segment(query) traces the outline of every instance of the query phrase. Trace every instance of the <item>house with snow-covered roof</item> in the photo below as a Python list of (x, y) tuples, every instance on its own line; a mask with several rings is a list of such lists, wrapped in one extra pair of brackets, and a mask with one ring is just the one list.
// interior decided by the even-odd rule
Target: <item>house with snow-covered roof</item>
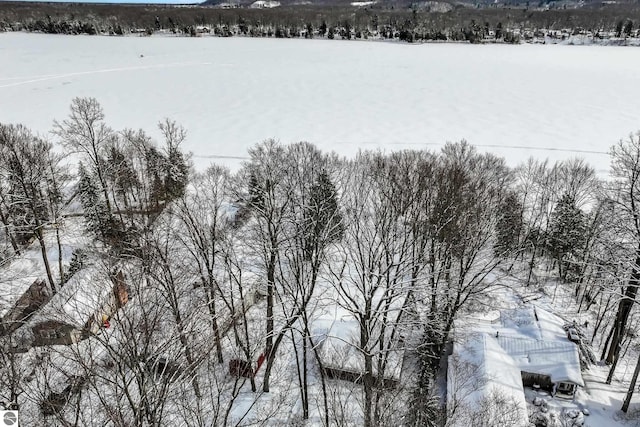
[(21, 328), (23, 344), (36, 346), (66, 344), (75, 343), (92, 334), (96, 334), (100, 329), (108, 325), (108, 320), (117, 310), (128, 302), (128, 288), (123, 274), (120, 270), (115, 274), (106, 274), (98, 265), (92, 265), (75, 273), (55, 295)]
[[(47, 274), (43, 258), (42, 250), (38, 242), (32, 242), (28, 247), (21, 249), (20, 253), (4, 261), (0, 278), (0, 335), (6, 335), (16, 330), (31, 318), (51, 297), (53, 292), (47, 279)], [(84, 233), (84, 226), (82, 220), (69, 217), (64, 223), (58, 224), (64, 241), (59, 242), (56, 234), (52, 232), (45, 233), (44, 238), (47, 249), (46, 254), (53, 278), (57, 281), (60, 276), (60, 263), (65, 269), (69, 264), (75, 250), (85, 247), (88, 240)]]
[(559, 392), (571, 395), (575, 392), (578, 386), (585, 386), (581, 374), (580, 358), (577, 345), (568, 339), (565, 329), (565, 320), (538, 305), (531, 305), (507, 312), (501, 313), (501, 327), (495, 331), (501, 346), (514, 360), (523, 372), (522, 377), (525, 386), (538, 386), (553, 392)]
[(497, 338), (498, 343), (511, 358), (516, 366), (520, 369), (523, 386), (538, 387), (571, 395), (575, 392), (578, 386), (585, 387), (581, 374), (580, 363), (577, 346), (569, 341), (565, 342), (558, 340), (540, 340), (516, 336), (507, 336), (503, 334)]
[[(474, 320), (470, 323), (459, 322), (456, 326), (456, 338), (449, 361), (448, 376), (448, 407), (462, 406), (469, 412), (471, 407), (486, 414), (488, 407), (495, 409), (495, 395), (509, 396), (512, 405), (518, 406), (524, 399), (524, 387), (542, 388), (554, 394), (573, 395), (578, 387), (584, 387), (578, 346), (567, 338), (564, 328), (565, 322), (562, 318), (538, 306), (529, 305), (510, 310), (500, 312), (500, 321), (481, 322)], [(461, 423), (452, 425), (465, 425)]]
[(27, 321), (33, 313), (47, 301), (51, 296), (51, 291), (47, 283), (41, 279), (35, 279), (32, 283), (30, 278), (21, 278), (2, 285), (4, 293), (0, 299), (4, 300), (0, 302), (0, 336), (8, 334), (14, 331)]
[[(482, 425), (507, 425), (515, 427), (529, 426), (528, 415), (520, 369), (509, 354), (500, 346), (496, 337), (485, 333), (477, 333), (470, 336), (463, 342), (455, 342), (452, 355), (448, 358), (447, 385), (447, 403), (448, 425), (464, 427), (475, 424)], [(479, 417), (483, 420), (477, 423)]]

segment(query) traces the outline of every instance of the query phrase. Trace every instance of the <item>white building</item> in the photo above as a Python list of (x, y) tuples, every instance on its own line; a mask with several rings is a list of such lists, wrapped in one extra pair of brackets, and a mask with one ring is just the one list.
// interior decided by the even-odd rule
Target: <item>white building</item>
[[(585, 387), (582, 377), (578, 346), (567, 338), (564, 328), (564, 320), (540, 307), (528, 306), (501, 312), (499, 322), (480, 322), (476, 319), (467, 319), (467, 327), (462, 321), (456, 324), (456, 340), (449, 360), (447, 384), (447, 402), (449, 416), (453, 426), (466, 426), (475, 417), (486, 417), (481, 425), (528, 425), (528, 419), (524, 394), (524, 387), (542, 388), (553, 394), (573, 395), (578, 387)], [(507, 420), (501, 419), (509, 414), (514, 418)]]

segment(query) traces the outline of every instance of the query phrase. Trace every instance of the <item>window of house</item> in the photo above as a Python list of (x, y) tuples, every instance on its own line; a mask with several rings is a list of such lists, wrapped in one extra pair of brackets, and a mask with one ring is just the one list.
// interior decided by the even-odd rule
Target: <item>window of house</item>
[(558, 387), (558, 390), (563, 391), (571, 391), (572, 389), (572, 385), (568, 383), (560, 383)]
[(49, 339), (52, 340), (57, 338), (58, 336), (57, 331), (54, 329), (42, 329), (40, 332), (40, 336), (45, 339)]

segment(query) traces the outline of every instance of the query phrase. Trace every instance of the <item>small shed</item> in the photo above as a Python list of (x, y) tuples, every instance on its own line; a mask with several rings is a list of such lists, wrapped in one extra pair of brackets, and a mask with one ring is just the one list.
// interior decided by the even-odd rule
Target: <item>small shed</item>
[(260, 368), (266, 359), (266, 355), (263, 353), (261, 353), (255, 362), (251, 362), (244, 359), (237, 359), (237, 358), (229, 360), (228, 367), (229, 365), (229, 372), (232, 376), (237, 377), (243, 377), (248, 378), (255, 377)]
[[(365, 374), (365, 365), (364, 356), (359, 343), (359, 335), (360, 325), (352, 316), (332, 321), (329, 326), (319, 331), (315, 328), (313, 343), (318, 346), (318, 354), (327, 377), (357, 383), (362, 382)], [(378, 383), (385, 387), (394, 388), (400, 381), (402, 371), (403, 351), (392, 349), (385, 353), (386, 364), (382, 373), (378, 373), (378, 363), (373, 362), (373, 375)], [(379, 357), (379, 354), (373, 357)]]

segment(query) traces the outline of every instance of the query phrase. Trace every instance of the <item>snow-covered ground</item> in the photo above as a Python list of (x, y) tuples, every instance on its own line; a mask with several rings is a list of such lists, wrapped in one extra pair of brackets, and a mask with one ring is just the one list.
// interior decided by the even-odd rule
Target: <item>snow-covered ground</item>
[[(234, 38), (115, 37), (61, 36), (15, 33), (0, 34), (0, 122), (20, 122), (41, 133), (49, 132), (53, 119), (65, 119), (71, 99), (76, 96), (95, 96), (104, 107), (108, 124), (117, 129), (129, 127), (154, 131), (157, 122), (166, 116), (184, 125), (190, 134), (185, 148), (195, 154), (196, 165), (202, 167), (211, 161), (206, 156), (246, 157), (246, 148), (273, 136), (285, 143), (307, 140), (325, 149), (351, 156), (360, 149), (438, 148), (446, 142), (463, 139), (504, 156), (512, 166), (531, 155), (562, 159), (579, 155), (585, 157), (602, 175), (609, 168), (608, 147), (639, 129), (640, 93), (640, 56), (634, 48), (532, 45), (504, 46), (475, 46), (459, 44), (434, 44), (418, 45), (317, 40), (285, 40)], [(220, 161), (235, 167), (240, 160), (227, 158)]]
[[(567, 339), (562, 324), (577, 322), (580, 326), (586, 319), (593, 325), (592, 312), (586, 311), (579, 313), (571, 288), (558, 285), (557, 280), (542, 268), (537, 271), (542, 280), (536, 290), (524, 287), (517, 277), (523, 277), (523, 271), (515, 272), (513, 276), (505, 275), (499, 280), (507, 287), (493, 290), (490, 299), (484, 302), (484, 313), (475, 311), (481, 306), (473, 308), (471, 312), (456, 321), (456, 341), (462, 343), (462, 360), (477, 359), (485, 354), (469, 353), (469, 348), (477, 347), (480, 338), (496, 343), (506, 337), (512, 337), (518, 335), (522, 338), (530, 337), (559, 342)], [(638, 425), (638, 402), (637, 393), (632, 400), (628, 414), (622, 413), (621, 408), (638, 355), (632, 348), (619, 363), (611, 384), (605, 384), (610, 367), (601, 362), (591, 365), (581, 373), (585, 386), (579, 388), (573, 398), (551, 397), (547, 391), (524, 387), (524, 394), (530, 414), (540, 411), (539, 407), (544, 405), (544, 410), (549, 416), (558, 418), (555, 425), (573, 425), (567, 417), (572, 414), (583, 420), (586, 427), (629, 427)], [(514, 363), (510, 357), (504, 357), (494, 352), (488, 362), (504, 364), (501, 371), (493, 370), (487, 373), (497, 378), (493, 380), (499, 388), (509, 384), (503, 380), (509, 375), (509, 362)], [(531, 321), (535, 305), (538, 320)], [(584, 334), (590, 336), (591, 331), (582, 325)], [(521, 398), (519, 391), (506, 393)], [(594, 349), (599, 355), (599, 347), (594, 345)], [(468, 381), (462, 386), (473, 384)], [(500, 338), (494, 338), (498, 331)], [(479, 360), (471, 360), (477, 364)], [(465, 398), (475, 397), (470, 395)]]
[[(0, 266), (1, 271), (0, 278), (0, 318), (6, 315), (35, 280), (47, 280), (46, 271), (40, 245), (35, 239), (19, 256), (15, 256), (4, 261)], [(62, 262), (64, 267), (68, 267), (75, 249), (85, 248), (90, 239), (84, 232), (83, 218), (78, 217), (71, 217), (65, 219), (61, 226), (61, 238)], [(59, 267), (59, 254), (55, 232), (47, 227), (45, 231), (45, 242), (47, 249), (47, 255), (54, 280), (58, 281), (60, 276)]]

